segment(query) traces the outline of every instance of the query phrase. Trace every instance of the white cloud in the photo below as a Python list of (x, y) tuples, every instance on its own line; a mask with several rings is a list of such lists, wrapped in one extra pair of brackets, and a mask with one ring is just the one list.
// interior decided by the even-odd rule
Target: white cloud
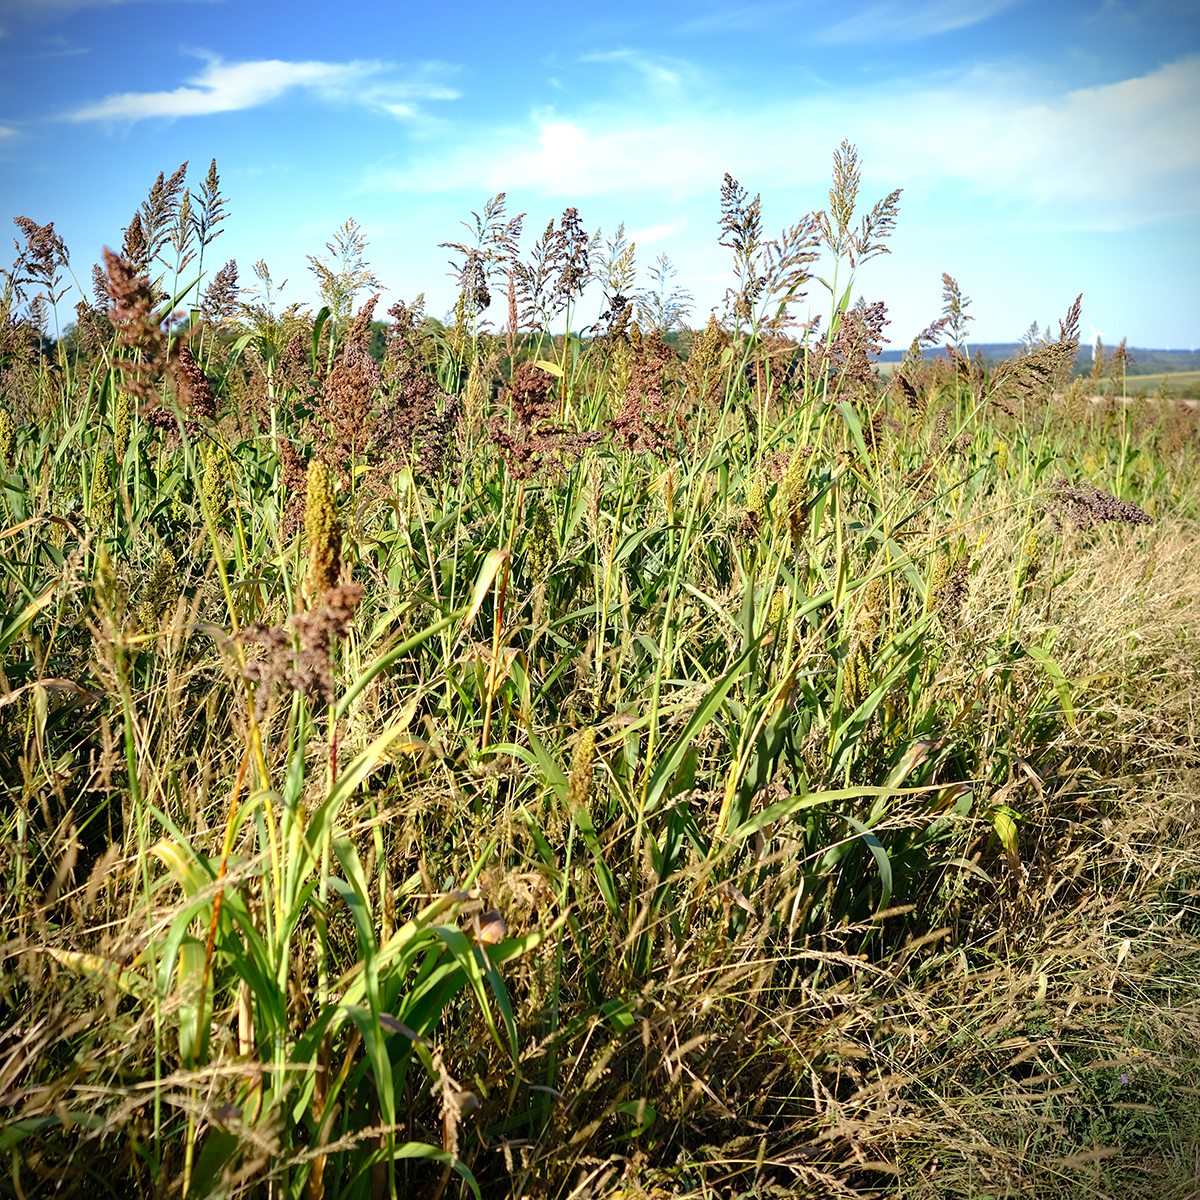
[(526, 188), (551, 197), (581, 197), (637, 189), (667, 191), (680, 196), (692, 195), (710, 185), (716, 160), (720, 155), (713, 143), (729, 142), (733, 130), (694, 118), (664, 119), (651, 123), (590, 120), (545, 113), (532, 117), (532, 128), (493, 129), (454, 148), (443, 144), (435, 158), (419, 160), (403, 171), (379, 173), (367, 183), (406, 191), (436, 192), (467, 188), (496, 191)]
[[(366, 186), (415, 192), (528, 190), (552, 198), (652, 192), (677, 200), (715, 191), (727, 169), (752, 190), (821, 186), (827, 182), (831, 152), (844, 136), (857, 144), (867, 171), (862, 198), (871, 201), (894, 186), (928, 190), (951, 184), (1065, 228), (1123, 228), (1200, 210), (1200, 141), (1187, 131), (1200, 127), (1200, 57), (1192, 56), (1131, 80), (1055, 94), (1035, 78), (977, 71), (948, 84), (828, 90), (809, 98), (764, 105), (756, 113), (681, 96), (679, 104), (616, 114), (535, 112), (525, 127), (475, 127), (458, 145), (440, 144), (437, 156), (413, 161), (405, 170), (369, 176)], [(953, 113), (954, 134), (946, 134), (946, 115)]]
[(686, 221), (670, 224), (657, 224), (640, 230), (629, 235), (629, 241), (639, 246), (649, 245), (680, 233), (686, 228)]
[[(964, 81), (959, 88), (917, 94), (899, 103), (880, 132), (879, 149), (894, 171), (913, 166), (928, 180), (953, 177), (1001, 200), (1075, 210), (1080, 227), (1121, 228), (1166, 216), (1194, 214), (1200, 206), (1200, 141), (1189, 131), (1200, 128), (1200, 57), (1190, 56), (1141, 76), (1109, 84), (1074, 90), (1060, 96), (1031, 99), (1029, 81), (1016, 88), (982, 74)], [(957, 134), (952, 138), (936, 136), (905, 145), (893, 139), (906, 124), (911, 128), (935, 128), (932, 117), (937, 113), (955, 112)]]
[[(201, 55), (207, 59), (205, 68), (174, 91), (117, 94), (68, 114), (70, 121), (117, 120), (134, 121), (154, 117), (177, 118), (243, 110), (263, 105), (295, 89), (305, 89), (328, 99), (352, 98), (404, 118), (413, 115), (412, 107), (397, 101), (405, 95), (433, 99), (449, 99), (458, 96), (454, 89), (419, 78), (410, 81), (369, 83), (392, 70), (383, 62), (358, 60), (347, 63), (261, 61), (226, 64), (217, 56)], [(425, 76), (438, 68), (436, 63), (421, 69)]]
[(0, 126), (0, 139), (4, 139), (16, 136), (16, 130), (4, 126)]

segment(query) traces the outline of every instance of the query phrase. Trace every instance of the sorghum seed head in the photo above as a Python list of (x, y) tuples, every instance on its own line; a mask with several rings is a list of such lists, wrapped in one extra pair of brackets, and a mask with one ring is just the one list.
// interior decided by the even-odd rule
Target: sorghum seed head
[(935, 421), (930, 446), (931, 452), (935, 455), (941, 452), (948, 435), (950, 410), (947, 406), (939, 410)]
[(944, 581), (935, 591), (935, 597), (938, 602), (938, 610), (944, 620), (952, 624), (956, 623), (969, 594), (969, 579), (970, 557), (969, 553), (963, 553), (946, 574)]

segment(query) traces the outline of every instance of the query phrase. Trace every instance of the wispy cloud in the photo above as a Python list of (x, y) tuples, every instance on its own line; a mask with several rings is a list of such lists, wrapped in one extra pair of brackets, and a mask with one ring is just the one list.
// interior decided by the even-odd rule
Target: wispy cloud
[(846, 15), (831, 24), (824, 24), (802, 0), (763, 0), (755, 3), (720, 7), (691, 19), (681, 27), (681, 32), (697, 34), (768, 29), (772, 28), (799, 36), (802, 40), (828, 44), (864, 41), (876, 46), (882, 38), (907, 42), (913, 42), (977, 24), (1020, 2), (1016, 0), (885, 0), (841, 6)]
[(921, 3), (887, 1), (872, 3), (831, 25), (818, 28), (814, 40), (827, 43), (877, 42), (882, 38), (908, 42), (918, 41), (975, 25), (992, 18), (1015, 4), (1020, 0), (927, 0)]
[(206, 67), (173, 91), (120, 93), (67, 114), (67, 119), (75, 121), (135, 121), (150, 118), (175, 118), (209, 115), (258, 107), (299, 88), (331, 100), (353, 99), (399, 116), (412, 116), (414, 111), (402, 98), (451, 99), (458, 95), (453, 89), (426, 79), (396, 81), (382, 78), (394, 69), (380, 61), (355, 60), (347, 63), (297, 62), (270, 60), (225, 64), (219, 57), (205, 54)]
[[(1124, 228), (1200, 210), (1200, 141), (1185, 131), (1200, 127), (1200, 57), (1189, 57), (1139, 77), (1056, 95), (1030, 78), (976, 70), (948, 83), (826, 91), (817, 96), (733, 113), (683, 97), (677, 106), (658, 107), (651, 120), (642, 107), (619, 114), (535, 112), (524, 127), (477, 127), (454, 147), (441, 145), (436, 156), (411, 162), (404, 171), (372, 174), (366, 186), (417, 192), (524, 189), (554, 198), (651, 191), (677, 200), (714, 190), (727, 169), (753, 189), (773, 190), (825, 183), (831, 150), (845, 136), (858, 144), (872, 177), (888, 186), (929, 189), (950, 183), (1064, 228)], [(914, 136), (913, 130), (938, 130), (952, 111), (960, 136)]]
[(681, 86), (687, 65), (676, 61), (653, 58), (633, 50), (621, 49), (582, 55), (580, 61), (587, 63), (614, 64), (628, 68), (639, 74), (648, 86), (661, 91), (677, 91)]
[(800, 0), (768, 0), (768, 2), (754, 3), (733, 6), (721, 4), (712, 11), (693, 17), (680, 26), (680, 32), (688, 34), (718, 33), (724, 31), (750, 31), (776, 25), (783, 21), (797, 18), (801, 5)]
[[(87, 8), (102, 8), (115, 7), (126, 4), (150, 2), (150, 0), (0, 0), (0, 16), (14, 16), (26, 19), (54, 19)], [(221, 0), (180, 0), (180, 2), (221, 2)]]

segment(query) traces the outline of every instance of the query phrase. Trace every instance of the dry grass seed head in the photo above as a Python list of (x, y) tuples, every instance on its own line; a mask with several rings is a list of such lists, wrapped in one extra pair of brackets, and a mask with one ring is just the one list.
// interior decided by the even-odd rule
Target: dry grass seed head
[(117, 255), (105, 247), (103, 253), (106, 270), (106, 290), (111, 303), (108, 315), (117, 332), (117, 350), (125, 352), (119, 356), (125, 388), (131, 395), (147, 400), (156, 396), (153, 379), (167, 364), (168, 337), (155, 310), (157, 297), (148, 279), (135, 268), (125, 257)]
[(1063, 518), (1067, 519), (1078, 530), (1087, 530), (1097, 523), (1110, 522), (1130, 524), (1153, 524), (1153, 518), (1133, 502), (1121, 500), (1087, 482), (1076, 488), (1064, 478), (1059, 478), (1052, 486), (1045, 507), (1056, 529), (1061, 531)]

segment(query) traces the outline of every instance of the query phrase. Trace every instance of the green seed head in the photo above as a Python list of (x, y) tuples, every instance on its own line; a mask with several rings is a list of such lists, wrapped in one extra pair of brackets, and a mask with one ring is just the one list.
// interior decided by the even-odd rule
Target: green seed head
[(124, 461), (129, 442), (131, 417), (131, 407), (129, 394), (123, 391), (118, 393), (117, 401), (114, 415), (113, 442), (115, 458), (119, 469)]
[(209, 454), (206, 460), (201, 489), (201, 497), (203, 509), (214, 523), (222, 522), (228, 515), (226, 484), (220, 453), (214, 449)]
[(632, 377), (630, 347), (619, 341), (613, 348), (610, 361), (611, 383), (612, 393), (620, 400), (624, 398)]
[(6, 408), (0, 407), (0, 465), (6, 471), (12, 471), (15, 461), (15, 424), (11, 415)]
[(139, 609), (139, 621), (146, 632), (155, 629), (176, 607), (181, 591), (181, 584), (176, 561), (170, 550), (164, 546), (146, 583)]
[(881, 576), (872, 580), (867, 586), (861, 605), (855, 619), (854, 630), (857, 637), (864, 643), (869, 643), (879, 631), (885, 607), (887, 592), (885, 579)]
[(767, 621), (769, 625), (775, 625), (781, 620), (786, 610), (789, 594), (787, 590), (781, 587), (776, 589), (773, 594), (769, 605)]
[(1019, 580), (1023, 587), (1028, 587), (1038, 575), (1042, 564), (1041, 546), (1038, 534), (1032, 530), (1025, 536), (1021, 549), (1019, 568)]
[(586, 807), (590, 797), (593, 769), (596, 755), (595, 750), (596, 737), (594, 729), (588, 728), (583, 731), (575, 748), (569, 780), (568, 805), (572, 813)]
[(807, 495), (806, 482), (805, 454), (803, 448), (798, 448), (793, 455), (780, 486), (780, 493), (783, 503), (782, 513), (793, 545), (797, 545), (803, 537)]
[(937, 551), (933, 561), (928, 589), (928, 593), (931, 599), (940, 591), (946, 580), (949, 567), (947, 556), (943, 551)]
[(487, 397), (487, 372), (483, 363), (477, 357), (470, 368), (465, 391), (465, 418), (468, 429), (474, 429), (477, 422), (482, 416)]
[(107, 454), (97, 445), (94, 458), (90, 512), (90, 517), (97, 527), (107, 526), (111, 521), (113, 516), (115, 497), (112, 486)]
[(765, 507), (765, 499), (760, 477), (756, 475), (751, 481), (746, 493), (746, 509), (755, 515), (761, 521)]
[(326, 464), (315, 458), (308, 467), (305, 515), (305, 533), (308, 546), (309, 564), (306, 585), (307, 594), (311, 597), (318, 596), (336, 586), (341, 572), (341, 549), (342, 533), (337, 517), (336, 501), (331, 474)]
[(695, 340), (687, 365), (688, 387), (695, 400), (704, 400), (715, 389), (717, 372), (721, 349), (720, 345), (721, 331), (714, 315), (710, 315), (708, 323), (702, 335)]
[(559, 549), (552, 520), (542, 500), (538, 497), (529, 511), (527, 527), (527, 552), (531, 581), (536, 585), (544, 582), (557, 561)]

